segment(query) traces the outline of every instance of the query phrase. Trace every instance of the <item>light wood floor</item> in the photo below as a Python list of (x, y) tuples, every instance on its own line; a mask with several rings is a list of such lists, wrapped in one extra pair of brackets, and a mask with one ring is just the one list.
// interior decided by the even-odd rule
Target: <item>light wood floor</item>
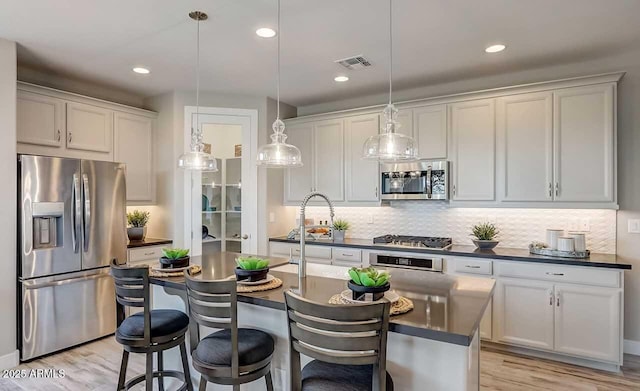
[[(565, 391), (615, 391), (640, 390), (640, 357), (625, 355), (625, 366), (621, 373), (611, 373), (560, 363), (506, 353), (489, 348), (483, 348), (481, 355), (481, 391), (537, 391), (542, 390)], [(46, 391), (75, 390), (110, 391), (115, 390), (122, 351), (112, 336), (104, 339), (22, 365), (17, 369), (43, 369), (47, 368), (64, 369), (67, 375), (62, 379), (0, 379), (0, 391)], [(131, 354), (129, 361), (128, 377), (144, 372), (144, 355)], [(139, 390), (145, 389), (142, 384), (134, 389)]]

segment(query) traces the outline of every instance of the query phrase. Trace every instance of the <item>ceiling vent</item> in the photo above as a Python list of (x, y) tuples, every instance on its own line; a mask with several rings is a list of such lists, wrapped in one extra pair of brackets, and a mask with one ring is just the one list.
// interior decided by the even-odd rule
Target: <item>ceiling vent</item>
[(355, 56), (343, 59), (337, 60), (335, 62), (341, 65), (350, 70), (356, 70), (365, 68), (371, 66), (371, 63), (365, 58), (361, 55), (357, 55), (359, 56)]

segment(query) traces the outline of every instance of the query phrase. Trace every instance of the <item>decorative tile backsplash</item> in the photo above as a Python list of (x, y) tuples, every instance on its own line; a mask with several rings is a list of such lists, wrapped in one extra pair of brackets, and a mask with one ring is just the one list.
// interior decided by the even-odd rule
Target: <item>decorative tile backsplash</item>
[[(531, 241), (545, 241), (546, 228), (564, 229), (568, 231), (581, 231), (586, 228), (587, 247), (594, 253), (616, 253), (616, 210), (586, 209), (526, 209), (504, 208), (454, 208), (443, 202), (406, 201), (395, 203), (391, 206), (375, 207), (336, 207), (336, 217), (348, 220), (352, 226), (347, 235), (348, 237), (369, 239), (379, 235), (389, 234), (452, 237), (454, 244), (472, 244), (469, 235), (473, 225), (480, 222), (488, 221), (497, 225), (500, 231), (500, 247), (519, 248), (527, 248)], [(328, 209), (324, 207), (307, 207), (306, 216), (317, 221), (328, 219)]]

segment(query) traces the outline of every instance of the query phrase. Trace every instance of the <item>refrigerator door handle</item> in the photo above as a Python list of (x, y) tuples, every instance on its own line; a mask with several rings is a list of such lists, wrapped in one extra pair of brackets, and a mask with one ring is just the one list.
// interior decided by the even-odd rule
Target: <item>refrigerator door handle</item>
[(83, 236), (84, 250), (85, 252), (89, 250), (90, 233), (91, 221), (91, 198), (89, 186), (89, 179), (87, 174), (83, 174), (83, 184), (84, 206), (84, 219)]
[(66, 278), (61, 280), (49, 279), (41, 282), (30, 280), (26, 280), (22, 281), (23, 286), (27, 289), (38, 289), (48, 287), (65, 285), (67, 284), (81, 282), (110, 276), (110, 273), (106, 272), (102, 272), (98, 273), (80, 277)]
[(74, 253), (78, 253), (78, 242), (77, 233), (79, 228), (78, 223), (79, 218), (82, 212), (81, 207), (80, 198), (79, 200), (80, 186), (79, 179), (77, 174), (74, 174), (73, 177), (72, 200), (72, 206), (73, 210), (71, 214), (72, 227), (71, 232), (72, 244)]

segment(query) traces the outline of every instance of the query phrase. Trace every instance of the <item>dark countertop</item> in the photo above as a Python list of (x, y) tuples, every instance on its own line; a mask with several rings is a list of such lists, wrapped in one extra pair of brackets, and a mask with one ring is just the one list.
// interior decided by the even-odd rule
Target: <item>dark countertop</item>
[(127, 245), (127, 248), (134, 248), (159, 245), (172, 244), (173, 242), (172, 240), (168, 239), (150, 238), (148, 237), (141, 241), (129, 241)]
[[(391, 317), (390, 331), (465, 346), (469, 346), (478, 329), (485, 310), (493, 294), (495, 283), (493, 279), (453, 276), (439, 273), (410, 271), (399, 269), (392, 269), (392, 289), (413, 301), (414, 309), (408, 313)], [(275, 270), (271, 270), (271, 274), (283, 280), (283, 287), (265, 292), (238, 293), (238, 301), (280, 310), (285, 309), (283, 291), (287, 289), (300, 287), (298, 275)], [(223, 279), (234, 275), (236, 253), (223, 252), (192, 257), (192, 262), (203, 266), (198, 278), (205, 280)], [(342, 280), (308, 275), (302, 285), (305, 298), (326, 304), (330, 297), (347, 289), (347, 280)], [(183, 277), (150, 277), (150, 283), (181, 290), (185, 289)], [(287, 259), (261, 256), (270, 260), (272, 269), (289, 263)]]
[[(455, 245), (446, 250), (418, 248), (396, 245), (374, 244), (371, 239), (353, 239), (347, 238), (344, 242), (336, 243), (331, 241), (306, 239), (306, 244), (311, 245), (320, 245), (340, 247), (348, 247), (375, 250), (395, 251), (410, 252), (432, 254), (440, 254), (444, 256), (463, 256), (496, 259), (514, 261), (536, 262), (565, 265), (594, 267), (618, 269), (631, 269), (631, 264), (625, 263), (624, 259), (614, 254), (605, 254), (591, 253), (590, 257), (586, 259), (578, 259), (544, 256), (529, 253), (529, 249), (504, 248), (498, 247), (492, 250), (479, 250), (475, 246)], [(274, 242), (299, 243), (299, 240), (292, 240), (285, 237), (275, 237), (268, 240)]]

